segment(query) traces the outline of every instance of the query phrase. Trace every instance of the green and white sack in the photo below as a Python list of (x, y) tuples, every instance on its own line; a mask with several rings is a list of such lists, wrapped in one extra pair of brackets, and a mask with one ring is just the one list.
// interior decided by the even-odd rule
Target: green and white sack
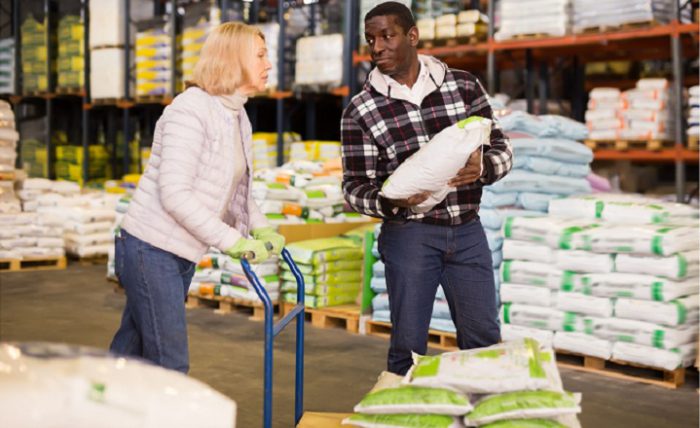
[(343, 425), (350, 425), (363, 428), (462, 428), (463, 426), (460, 420), (452, 416), (444, 415), (410, 414), (387, 414), (379, 415), (355, 414), (341, 421)]
[(698, 293), (698, 279), (694, 278), (681, 281), (675, 281), (664, 278), (647, 275), (620, 273), (596, 274), (580, 274), (566, 271), (562, 277), (562, 290), (578, 292), (599, 297), (616, 298), (626, 298), (657, 301), (668, 301)]
[(598, 223), (590, 220), (572, 219), (564, 219), (551, 217), (508, 217), (504, 223), (503, 230), (505, 239), (510, 239), (540, 243), (551, 248), (573, 249), (565, 243), (570, 241), (573, 234), (592, 228), (598, 227)]
[(525, 285), (509, 283), (502, 283), (499, 290), (500, 294), (500, 301), (503, 302), (548, 307), (552, 307), (556, 305), (556, 300), (557, 292), (544, 287), (529, 285)]
[(681, 280), (687, 278), (697, 277), (700, 271), (698, 258), (700, 257), (700, 253), (698, 250), (683, 252), (669, 257), (643, 256), (624, 254), (618, 255), (616, 259), (616, 272), (644, 274), (658, 276), (676, 280)]
[(615, 317), (621, 318), (637, 320), (655, 323), (673, 327), (689, 323), (693, 323), (697, 321), (700, 308), (699, 298), (697, 294), (667, 302), (662, 302), (646, 301), (622, 298), (617, 300), (615, 306)]
[[(302, 274), (307, 275), (313, 275), (331, 273), (341, 271), (361, 271), (363, 265), (363, 261), (358, 259), (359, 260), (345, 260), (329, 261), (319, 265), (307, 265), (298, 263), (297, 266)], [(289, 266), (284, 262), (281, 267), (283, 271), (290, 271)]]
[(505, 260), (500, 269), (502, 282), (548, 287), (555, 290), (560, 289), (561, 278), (563, 271), (552, 264), (548, 264), (515, 260)]
[(608, 298), (590, 296), (574, 292), (562, 292), (558, 293), (556, 306), (559, 310), (593, 316), (600, 317), (609, 317), (613, 315), (614, 309), (614, 305), (612, 300)]
[(636, 344), (621, 342), (617, 342), (613, 348), (613, 358), (617, 360), (630, 362), (652, 367), (660, 368), (668, 370), (673, 370), (680, 367), (686, 367), (691, 366), (697, 355), (697, 342), (693, 342), (679, 346), (670, 350), (664, 350)]
[(574, 425), (564, 424), (552, 419), (512, 419), (510, 420), (505, 420), (487, 424), (481, 426), (481, 428), (573, 428), (580, 427), (580, 424)]
[(332, 238), (327, 238), (295, 242), (285, 246), (296, 263), (319, 265), (329, 261), (348, 260), (362, 260), (362, 251), (361, 246), (354, 241), (350, 239), (336, 237)]
[[(304, 281), (307, 283), (332, 285), (350, 283), (360, 283), (362, 279), (362, 273), (360, 269), (353, 271), (339, 271), (322, 274), (308, 275), (303, 275)], [(295, 277), (291, 271), (283, 271), (282, 275), (282, 279), (286, 281), (296, 281)]]
[(608, 341), (586, 333), (570, 332), (556, 332), (554, 336), (554, 347), (558, 350), (563, 350), (584, 355), (588, 355), (605, 359), (610, 359), (612, 352), (612, 342)]
[(408, 383), (419, 386), (451, 388), (466, 393), (483, 393), (506, 392), (521, 390), (535, 390), (545, 388), (550, 384), (540, 358), (539, 344), (533, 340), (526, 340), (503, 343), (485, 348), (452, 352), (436, 356), (414, 356), (414, 363), (407, 376)]
[(615, 342), (620, 342), (635, 343), (640, 345), (663, 349), (672, 349), (685, 344), (695, 342), (698, 336), (698, 329), (696, 325), (692, 324), (676, 328), (669, 327), (642, 321), (615, 318), (593, 319), (593, 334), (603, 339)]
[(574, 394), (566, 392), (544, 391), (517, 391), (502, 394), (487, 396), (476, 403), (473, 410), (465, 416), (464, 421), (467, 426), (476, 427), (495, 422), (504, 420), (534, 418), (554, 418), (566, 415), (581, 413), (580, 400), (580, 394)]
[(602, 227), (592, 229), (580, 233), (577, 238), (582, 241), (583, 249), (600, 253), (629, 253), (645, 255), (670, 256), (676, 253), (696, 249), (700, 246), (697, 227), (669, 226), (651, 225), (645, 226), (607, 225)]
[(525, 339), (527, 338), (534, 339), (544, 347), (552, 348), (554, 332), (550, 330), (537, 329), (526, 327), (510, 324), (501, 324), (501, 337), (504, 342)]
[(633, 224), (648, 224), (671, 223), (678, 218), (698, 218), (698, 210), (688, 205), (663, 202), (645, 203), (623, 202), (606, 202), (602, 214), (602, 219), (608, 222), (624, 224), (628, 225)]
[(501, 306), (500, 317), (502, 324), (510, 324), (539, 329), (548, 330), (563, 330), (565, 315), (564, 311), (558, 310), (559, 309), (531, 305), (527, 305), (511, 303), (505, 303)]
[(558, 251), (556, 254), (556, 267), (565, 271), (583, 272), (598, 273), (610, 273), (615, 271), (615, 256), (607, 254), (599, 254), (583, 251), (573, 250), (571, 251)]
[(503, 243), (502, 251), (503, 253), (503, 258), (507, 260), (521, 260), (542, 263), (554, 263), (556, 260), (555, 254), (557, 253), (548, 246), (544, 244), (539, 244), (531, 242), (506, 239)]
[(395, 388), (388, 388), (370, 392), (354, 408), (355, 413), (372, 414), (432, 414), (461, 416), (472, 410), (472, 406), (467, 396), (461, 393), (442, 388), (432, 388), (407, 385), (402, 385)]

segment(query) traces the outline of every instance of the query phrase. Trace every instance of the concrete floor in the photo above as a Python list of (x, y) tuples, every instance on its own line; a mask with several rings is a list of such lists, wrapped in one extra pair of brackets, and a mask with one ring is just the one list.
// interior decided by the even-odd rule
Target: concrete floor
[[(112, 292), (112, 284), (104, 280), (105, 268), (101, 266), (86, 267), (72, 264), (66, 271), (15, 273), (0, 274), (0, 341), (46, 341), (63, 342), (107, 348), (119, 321), (125, 298)], [(248, 320), (246, 315), (237, 313), (221, 316), (206, 308), (188, 310), (192, 376), (203, 381), (236, 401), (239, 409), (238, 427), (255, 427), (261, 425), (262, 368), (262, 324)], [(688, 376), (686, 386), (676, 391), (639, 383), (617, 380), (573, 370), (561, 369), (566, 389), (583, 393), (583, 412), (580, 418), (584, 427), (648, 428), (698, 427), (697, 371)], [(307, 322), (306, 355), (305, 410), (330, 412), (351, 412), (352, 408), (371, 387), (385, 365), (386, 339), (353, 335), (341, 330), (312, 328)], [(293, 329), (282, 335), (276, 348), (274, 427), (292, 427), (293, 409), (294, 336)]]

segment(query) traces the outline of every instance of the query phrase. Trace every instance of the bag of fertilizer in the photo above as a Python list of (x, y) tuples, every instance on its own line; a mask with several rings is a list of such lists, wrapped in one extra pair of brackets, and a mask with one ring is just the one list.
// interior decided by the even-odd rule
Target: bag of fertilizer
[(504, 420), (524, 418), (553, 418), (565, 415), (581, 413), (580, 400), (580, 394), (574, 394), (566, 392), (546, 391), (518, 391), (488, 396), (480, 400), (475, 404), (474, 409), (465, 416), (464, 421), (465, 425), (472, 427), (482, 426), (486, 424)]
[(562, 270), (550, 264), (513, 260), (505, 260), (501, 266), (500, 270), (502, 282), (507, 282), (528, 285), (542, 286), (558, 290), (561, 282)]
[(389, 199), (405, 199), (424, 192), (431, 192), (430, 198), (412, 209), (418, 213), (425, 213), (441, 202), (455, 188), (448, 185), (449, 181), (457, 175), (458, 171), (465, 166), (470, 155), (484, 144), (489, 144), (492, 120), (474, 116), (459, 122), (441, 131), (399, 166), (384, 183), (380, 194)]
[(697, 294), (668, 302), (660, 302), (639, 300), (622, 298), (617, 300), (615, 304), (615, 316), (619, 318), (632, 319), (660, 324), (668, 326), (677, 326), (697, 321), (700, 307), (699, 299)]
[(552, 307), (556, 305), (556, 292), (548, 288), (539, 286), (515, 284), (513, 283), (502, 283), (500, 287), (500, 300), (503, 302), (537, 306)]
[(343, 425), (350, 425), (355, 427), (368, 428), (459, 428), (463, 427), (461, 421), (453, 416), (429, 414), (383, 414), (379, 415), (355, 414), (341, 421)]
[(527, 305), (511, 303), (506, 302), (501, 306), (500, 317), (502, 324), (512, 324), (532, 328), (547, 330), (563, 330), (565, 317), (565, 312), (558, 309), (531, 305)]
[(591, 229), (580, 234), (585, 241), (586, 248), (580, 248), (600, 253), (628, 253), (663, 256), (670, 256), (676, 253), (696, 249), (700, 246), (697, 227), (667, 226), (652, 225), (636, 227), (610, 225)]
[(540, 360), (539, 343), (530, 339), (498, 344), (490, 347), (446, 353), (436, 356), (414, 356), (414, 363), (406, 378), (411, 385), (431, 387), (444, 387), (467, 393), (493, 393), (523, 390), (534, 390), (546, 388), (550, 382)]
[(681, 328), (672, 328), (647, 322), (617, 318), (605, 318), (593, 320), (593, 334), (600, 338), (614, 342), (627, 342), (662, 349), (672, 349), (684, 344), (696, 341), (698, 336), (698, 331), (697, 326), (691, 325), (685, 325)]
[(617, 342), (613, 347), (613, 353), (612, 357), (616, 360), (634, 363), (667, 370), (673, 370), (678, 368), (691, 366), (697, 355), (697, 342), (688, 343), (669, 350), (659, 349), (636, 344), (621, 342)]
[(296, 262), (306, 264), (320, 265), (328, 261), (349, 260), (362, 260), (362, 251), (361, 246), (354, 241), (350, 239), (335, 237), (295, 242), (290, 244), (286, 247), (292, 257)]
[(616, 257), (616, 271), (618, 272), (654, 275), (676, 280), (681, 280), (686, 278), (697, 277), (700, 271), (698, 258), (700, 254), (698, 250), (676, 253), (675, 255), (669, 257), (643, 256), (625, 254), (621, 254)]
[(698, 292), (698, 281), (696, 277), (679, 282), (655, 276), (620, 273), (594, 274), (582, 274), (570, 272), (565, 272), (562, 278), (561, 290), (566, 291), (573, 291), (593, 296), (611, 298), (625, 298), (666, 302)]
[(599, 273), (610, 273), (615, 271), (616, 261), (614, 255), (592, 253), (584, 251), (558, 251), (556, 254), (556, 267), (562, 270), (567, 271)]
[(549, 330), (536, 329), (532, 328), (509, 324), (501, 324), (501, 336), (503, 341), (505, 342), (529, 338), (534, 339), (544, 347), (551, 348), (554, 334), (554, 332)]
[(393, 388), (387, 388), (371, 392), (364, 397), (354, 408), (355, 413), (372, 414), (431, 414), (461, 416), (472, 410), (472, 406), (467, 396), (461, 393), (442, 388), (431, 388), (408, 385), (403, 385)]
[[(315, 284), (324, 284), (331, 285), (349, 283), (360, 283), (362, 279), (362, 274), (361, 270), (356, 270), (352, 271), (348, 270), (349, 271), (338, 271), (329, 273), (312, 275), (303, 275), (304, 282)], [(295, 281), (296, 279), (294, 275), (291, 271), (285, 270), (282, 274), (282, 279), (288, 281)]]
[(556, 308), (564, 311), (578, 313), (586, 315), (601, 317), (609, 317), (613, 315), (614, 308), (613, 301), (608, 298), (590, 296), (574, 292), (562, 292), (558, 294)]
[(675, 218), (698, 218), (698, 210), (688, 205), (662, 202), (651, 203), (615, 202), (606, 202), (602, 214), (602, 219), (611, 223), (632, 224), (647, 224), (672, 223)]
[(503, 258), (507, 260), (519, 260), (550, 264), (555, 262), (556, 260), (555, 250), (552, 250), (549, 246), (526, 241), (519, 241), (510, 239), (506, 239), (503, 244)]
[(552, 248), (569, 249), (578, 249), (571, 245), (573, 235), (583, 231), (598, 227), (600, 226), (594, 221), (561, 219), (550, 217), (529, 218), (525, 217), (510, 217), (505, 221), (503, 231), (506, 238), (511, 239), (536, 242), (545, 244)]
[(612, 354), (612, 342), (598, 338), (589, 334), (577, 332), (556, 332), (554, 336), (554, 347), (558, 350), (562, 350), (579, 354), (593, 356), (608, 360)]
[(481, 428), (580, 428), (578, 421), (574, 416), (571, 422), (568, 421), (569, 418), (556, 418), (559, 420), (549, 419), (518, 419), (504, 420), (482, 425)]

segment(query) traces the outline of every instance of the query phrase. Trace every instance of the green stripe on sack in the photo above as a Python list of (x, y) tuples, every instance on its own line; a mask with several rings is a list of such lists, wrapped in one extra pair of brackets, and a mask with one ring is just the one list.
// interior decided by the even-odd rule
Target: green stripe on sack
[(601, 219), (602, 218), (602, 214), (604, 210), (604, 202), (602, 201), (596, 201), (596, 205), (595, 207), (596, 213), (595, 211), (595, 216), (597, 219)]
[(420, 358), (417, 364), (413, 373), (413, 378), (426, 377), (434, 377), (438, 375), (441, 360), (439, 356), (425, 356)]
[(654, 281), (651, 286), (651, 290), (652, 300), (657, 301), (663, 301), (663, 289), (664, 283), (660, 281)]
[(663, 245), (662, 247), (663, 236), (659, 235), (654, 235), (651, 241), (651, 250), (653, 254), (658, 255), (663, 255)]
[(505, 324), (510, 324), (511, 320), (511, 314), (510, 314), (512, 303), (508, 302), (507, 302), (503, 304), (503, 320)]
[(565, 312), (564, 316), (563, 327), (564, 331), (567, 332), (575, 332), (576, 330), (576, 319), (577, 317), (575, 313), (569, 312)]
[(681, 279), (686, 277), (687, 273), (688, 263), (685, 257), (681, 254), (677, 254), (678, 262), (678, 278)]
[(677, 320), (679, 325), (685, 323), (687, 319), (687, 309), (681, 302), (673, 300), (671, 303), (675, 304), (677, 309)]
[(563, 276), (562, 274), (561, 290), (566, 292), (570, 292), (574, 290), (574, 283), (575, 273), (571, 271), (564, 271)]
[(513, 225), (515, 218), (513, 217), (508, 217), (505, 222), (504, 227), (504, 234), (505, 238), (512, 238), (512, 231)]
[(528, 354), (529, 356), (528, 361), (531, 378), (538, 378), (542, 379), (546, 378), (547, 374), (542, 366), (540, 359), (539, 343), (535, 340), (527, 337), (524, 341), (528, 349)]
[(504, 282), (510, 282), (511, 278), (511, 273), (512, 261), (508, 260), (503, 263), (502, 278)]
[(652, 342), (654, 347), (663, 349), (664, 347), (665, 331), (663, 330), (654, 330), (652, 338)]
[(573, 234), (580, 232), (584, 230), (583, 228), (576, 226), (565, 228), (560, 237), (559, 244), (560, 249), (568, 250), (572, 249), (571, 247), (571, 243), (573, 239)]

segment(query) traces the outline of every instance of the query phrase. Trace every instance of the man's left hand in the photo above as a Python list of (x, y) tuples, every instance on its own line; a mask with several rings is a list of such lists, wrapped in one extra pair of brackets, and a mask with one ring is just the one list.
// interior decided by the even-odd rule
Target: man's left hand
[(476, 181), (482, 176), (482, 158), (481, 147), (471, 154), (464, 168), (461, 169), (456, 176), (448, 183), (450, 186), (457, 187), (474, 183)]

